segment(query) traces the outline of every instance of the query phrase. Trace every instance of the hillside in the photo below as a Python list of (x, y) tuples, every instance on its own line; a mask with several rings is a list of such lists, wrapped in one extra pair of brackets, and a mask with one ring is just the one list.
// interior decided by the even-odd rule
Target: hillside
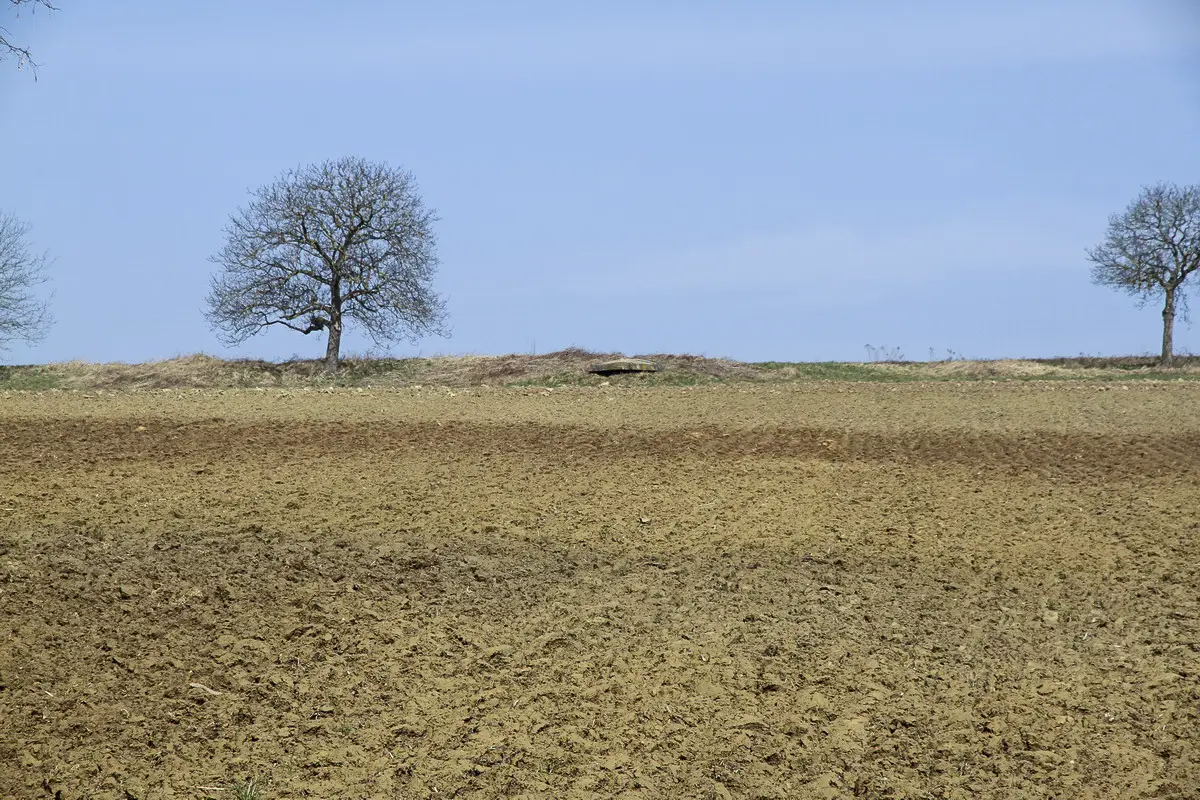
[(337, 377), (327, 375), (320, 360), (263, 361), (222, 359), (202, 354), (137, 364), (74, 361), (41, 365), (0, 366), (0, 390), (127, 390), (187, 388), (276, 388), (331, 387), (392, 388), (422, 386), (469, 387), (600, 385), (698, 385), (716, 383), (783, 383), (827, 380), (889, 382), (966, 380), (1194, 380), (1200, 378), (1200, 356), (1179, 357), (1176, 367), (1162, 369), (1151, 356), (1058, 358), (1022, 360), (954, 360), (927, 362), (746, 362), (692, 355), (640, 354), (660, 366), (658, 373), (605, 377), (588, 374), (588, 365), (620, 355), (573, 348), (541, 355), (518, 354), (498, 356), (461, 355), (424, 358), (346, 358)]

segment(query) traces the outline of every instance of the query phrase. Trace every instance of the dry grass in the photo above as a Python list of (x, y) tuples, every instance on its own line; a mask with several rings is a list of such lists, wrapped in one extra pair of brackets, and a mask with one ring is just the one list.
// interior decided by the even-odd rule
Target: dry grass
[(660, 372), (603, 378), (586, 372), (588, 365), (622, 355), (573, 348), (540, 355), (462, 356), (399, 359), (350, 357), (343, 360), (339, 375), (329, 376), (319, 360), (264, 361), (247, 359), (225, 360), (204, 353), (138, 364), (75, 361), (42, 365), (0, 366), (0, 390), (142, 390), (195, 388), (291, 388), (340, 386), (391, 388), (415, 386), (548, 386), (616, 384), (645, 385), (690, 385), (733, 382), (772, 383), (821, 380), (905, 382), (951, 380), (1057, 380), (1200, 379), (1200, 357), (1184, 357), (1171, 369), (1160, 368), (1150, 357), (1132, 357), (1020, 360), (856, 363), (824, 362), (811, 363), (767, 362), (751, 363), (693, 355), (641, 354), (658, 364)]

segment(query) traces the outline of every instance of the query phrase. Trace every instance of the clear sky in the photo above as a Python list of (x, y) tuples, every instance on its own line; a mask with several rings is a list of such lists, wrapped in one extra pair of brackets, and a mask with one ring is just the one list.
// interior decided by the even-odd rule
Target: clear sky
[[(196, 352), (272, 358), (323, 355), (323, 336), (274, 331), (231, 351), (220, 346), (200, 311), (223, 226), (250, 190), (301, 164), (352, 154), (410, 169), (441, 220), (439, 289), (447, 296), (454, 336), (395, 347), (394, 354), (544, 352), (569, 346), (631, 353), (686, 352), (751, 360), (862, 360), (866, 344), (898, 348), (912, 360), (957, 353), (978, 358), (1157, 352), (1159, 311), (1090, 284), (1084, 248), (1100, 243), (1108, 215), (1123, 210), (1145, 183), (1200, 183), (1200, 4), (1190, 0), (991, 2), (608, 0), (386, 2), (59, 0), (60, 13), (13, 16), (5, 2), (0, 23), (42, 63), (37, 81), (10, 61), (0, 65), (1, 206), (31, 224), (34, 245), (52, 253), (56, 325), (44, 342), (0, 355), (3, 362), (146, 360)], [(1177, 330), (1177, 348), (1200, 353), (1200, 303), (1196, 321)], [(344, 350), (367, 353), (370, 341), (351, 334)]]

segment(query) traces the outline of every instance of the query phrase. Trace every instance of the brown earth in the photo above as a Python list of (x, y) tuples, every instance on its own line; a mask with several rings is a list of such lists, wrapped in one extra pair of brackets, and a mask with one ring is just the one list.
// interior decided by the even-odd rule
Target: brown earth
[(959, 384), (683, 389), (280, 391), (0, 394), (0, 798), (233, 798), (232, 784), (258, 775), (264, 800), (295, 797), (1186, 798), (1200, 796), (1200, 385)]

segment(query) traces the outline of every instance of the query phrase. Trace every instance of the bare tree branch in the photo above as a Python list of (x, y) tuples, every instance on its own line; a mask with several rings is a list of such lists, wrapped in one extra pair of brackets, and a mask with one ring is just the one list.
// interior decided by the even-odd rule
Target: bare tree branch
[(356, 158), (344, 158), (286, 172), (273, 183), (256, 190), (249, 205), (232, 216), (226, 228), (226, 244), (211, 260), (222, 269), (211, 281), (206, 315), (228, 345), (240, 343), (274, 324), (305, 334), (327, 331), (326, 363), (331, 372), (337, 368), (344, 323), (353, 321), (380, 346), (403, 339), (415, 340), (424, 334), (446, 334), (444, 302), (431, 288), (437, 265), (434, 211), (425, 208), (410, 173)]
[(1161, 361), (1169, 364), (1173, 357), (1173, 330), (1176, 316), (1187, 318), (1187, 296), (1183, 290), (1186, 282), (1200, 269), (1200, 185), (1182, 187), (1169, 184), (1157, 184), (1145, 188), (1125, 212), (1111, 216), (1103, 244), (1086, 252), (1092, 266), (1092, 282), (1123, 291), (1135, 297), (1140, 305), (1161, 297), (1163, 302), (1163, 332)]
[[(38, 65), (32, 58), (30, 50), (26, 47), (15, 44), (9, 39), (10, 33), (6, 28), (0, 26), (0, 62), (9, 58), (16, 58), (18, 70), (28, 64), (36, 80)], [(16, 11), (16, 15), (20, 16), (22, 6), (30, 5), (30, 11), (34, 12), (40, 6), (50, 11), (55, 11), (59, 9), (49, 0), (8, 0), (10, 4)]]
[(36, 255), (30, 251), (26, 238), (30, 227), (11, 214), (0, 212), (0, 351), (7, 350), (10, 341), (19, 340), (32, 344), (43, 338), (53, 321), (50, 315), (47, 301), (37, 296), (36, 289), (48, 280), (46, 271), (49, 261), (46, 254)]

